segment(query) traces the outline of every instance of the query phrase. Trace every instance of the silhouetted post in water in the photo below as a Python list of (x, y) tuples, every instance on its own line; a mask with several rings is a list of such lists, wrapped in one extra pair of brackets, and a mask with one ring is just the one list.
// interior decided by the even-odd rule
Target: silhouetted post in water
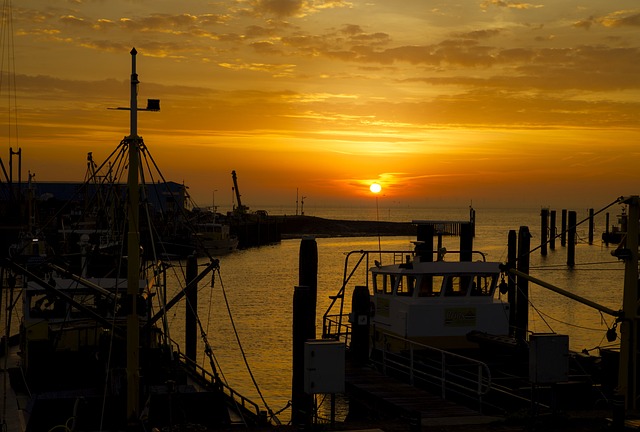
[(369, 355), (369, 330), (370, 308), (370, 294), (367, 286), (355, 286), (352, 297), (352, 313), (350, 318), (352, 327), (351, 342), (349, 351), (354, 364), (361, 365), (367, 362)]
[[(508, 282), (507, 280), (508, 288), (507, 297), (510, 308), (509, 317), (510, 329), (509, 336), (515, 336), (516, 316), (516, 286), (515, 277), (508, 275)], [(517, 257), (517, 234), (515, 230), (510, 230), (508, 236), (508, 262), (509, 268), (515, 268)]]
[(309, 312), (311, 301), (310, 289), (305, 286), (298, 286), (294, 287), (293, 306), (292, 343), (292, 409), (291, 418), (293, 425), (305, 428), (310, 425), (313, 406), (313, 396), (304, 392), (304, 348), (305, 342), (311, 337), (308, 337), (310, 316)]
[(304, 392), (304, 355), (305, 341), (315, 339), (315, 323), (317, 292), (317, 273), (318, 263), (317, 244), (315, 238), (306, 236), (301, 239), (299, 257), (299, 286), (295, 286), (293, 302), (292, 365), (293, 372), (292, 379), (292, 421), (294, 425), (310, 426), (313, 408), (313, 396)]
[(561, 246), (565, 247), (566, 243), (566, 236), (567, 216), (567, 210), (563, 208), (561, 215)]
[(188, 284), (196, 278), (198, 273), (197, 266), (197, 259), (193, 254), (187, 257), (186, 270), (186, 275), (187, 287), (185, 313), (185, 353), (186, 357), (193, 361), (197, 361), (197, 337), (198, 333), (197, 328), (197, 321), (196, 319), (198, 299), (198, 289), (197, 284), (193, 284), (190, 288)]
[(549, 246), (550, 250), (555, 250), (555, 240), (557, 231), (556, 226), (556, 211), (551, 209), (550, 214), (550, 225)]
[(594, 209), (590, 207), (589, 212), (589, 229), (588, 240), (588, 244), (591, 245), (593, 244), (594, 221)]
[(433, 262), (433, 246), (434, 228), (432, 224), (418, 224), (417, 229), (417, 242), (422, 242), (415, 246), (421, 262)]
[(540, 249), (542, 257), (547, 255), (547, 250), (548, 228), (548, 215), (549, 209), (543, 208), (541, 211), (541, 226), (540, 245), (541, 247)]
[(460, 261), (472, 261), (473, 249), (473, 227), (471, 223), (461, 223), (460, 230)]
[(310, 291), (310, 300), (309, 313), (313, 318), (310, 322), (310, 327), (307, 335), (308, 339), (315, 339), (316, 335), (315, 322), (317, 298), (317, 284), (318, 262), (317, 240), (312, 236), (305, 236), (301, 239), (299, 255), (299, 281), (298, 285), (308, 287)]
[(476, 216), (475, 218), (476, 212), (474, 208), (470, 206), (470, 219), (472, 234), (471, 232), (472, 237), (475, 237), (475, 226)]
[[(516, 339), (523, 340), (527, 340), (528, 320), (528, 280), (521, 277), (517, 277), (516, 312), (516, 322), (515, 335)], [(518, 245), (517, 270), (523, 273), (529, 274), (529, 266), (530, 258), (529, 256), (531, 235), (527, 226), (521, 226), (519, 230)]]
[(572, 268), (575, 264), (575, 255), (576, 233), (576, 225), (577, 219), (575, 211), (569, 211), (568, 216), (568, 242), (567, 261), (567, 265)]

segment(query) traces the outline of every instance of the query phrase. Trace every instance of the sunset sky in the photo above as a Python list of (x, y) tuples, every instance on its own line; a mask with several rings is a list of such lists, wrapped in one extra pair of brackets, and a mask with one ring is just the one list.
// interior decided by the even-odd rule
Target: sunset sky
[[(150, 98), (161, 99), (160, 113), (140, 113), (139, 132), (166, 179), (185, 183), (197, 204), (210, 206), (214, 189), (217, 205), (230, 207), (232, 200), (232, 170), (236, 170), (243, 203), (254, 209), (270, 204), (295, 204), (297, 190), (307, 206), (354, 205), (371, 199), (370, 183), (382, 184), (381, 198), (399, 205), (507, 207), (520, 206), (597, 206), (610, 203), (619, 195), (640, 194), (640, 4), (637, 0), (554, 0), (526, 2), (498, 0), (429, 1), (263, 0), (210, 1), (200, 0), (24, 0), (13, 2), (10, 32), (3, 31), (2, 130), (4, 145), (0, 157), (7, 162), (10, 148), (22, 148), (22, 167), (36, 174), (36, 181), (83, 181), (88, 151), (96, 161), (104, 160), (128, 132), (128, 114), (106, 108), (128, 105), (131, 48), (137, 48), (140, 107)], [(6, 73), (15, 70), (16, 76), (14, 89)]]

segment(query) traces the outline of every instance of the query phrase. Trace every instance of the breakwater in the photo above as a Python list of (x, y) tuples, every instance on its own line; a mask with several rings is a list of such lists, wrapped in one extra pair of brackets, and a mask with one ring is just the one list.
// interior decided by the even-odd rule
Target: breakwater
[(408, 235), (415, 236), (416, 232), (416, 228), (414, 224), (410, 222), (402, 222), (351, 220), (328, 219), (319, 217), (306, 216), (271, 216), (279, 222), (281, 239), (299, 238), (309, 235), (320, 238), (327, 237), (356, 237), (385, 236), (395, 236)]

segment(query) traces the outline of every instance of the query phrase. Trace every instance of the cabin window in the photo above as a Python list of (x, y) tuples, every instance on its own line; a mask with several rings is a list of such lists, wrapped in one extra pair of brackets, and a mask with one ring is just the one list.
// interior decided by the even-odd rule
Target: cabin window
[(374, 290), (375, 293), (383, 293), (384, 291), (384, 285), (386, 281), (385, 275), (379, 273), (375, 273), (373, 278)]
[(374, 286), (374, 291), (379, 294), (392, 294), (394, 287), (395, 277), (387, 274), (376, 273), (373, 280)]
[(469, 276), (447, 276), (446, 283), (445, 296), (466, 296), (467, 294), (468, 288), (472, 278)]
[(397, 290), (397, 295), (402, 296), (412, 296), (414, 291), (415, 283), (415, 276), (406, 275), (401, 277), (400, 277)]
[(443, 279), (444, 279), (442, 275), (422, 275), (419, 282), (419, 288), (418, 297), (432, 297), (440, 295)]
[(30, 316), (34, 317), (50, 319), (62, 319), (66, 317), (66, 303), (61, 299), (57, 299), (44, 293), (42, 294), (38, 294), (31, 296), (29, 301), (30, 309)]
[(471, 287), (471, 296), (488, 296), (492, 295), (495, 284), (497, 279), (495, 275), (490, 274), (486, 275), (476, 275), (473, 280), (473, 283)]
[(385, 278), (385, 285), (384, 293), (387, 294), (392, 294), (394, 290), (394, 288), (396, 284), (396, 276), (394, 275), (387, 275), (388, 279), (388, 281), (386, 280), (387, 278)]

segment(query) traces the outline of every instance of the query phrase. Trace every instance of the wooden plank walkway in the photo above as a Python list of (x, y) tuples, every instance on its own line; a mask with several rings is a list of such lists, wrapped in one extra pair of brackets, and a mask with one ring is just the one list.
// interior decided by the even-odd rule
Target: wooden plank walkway
[(419, 415), (422, 426), (437, 425), (483, 424), (498, 421), (499, 418), (486, 416), (472, 409), (441, 398), (441, 397), (386, 376), (369, 366), (361, 367), (352, 367), (348, 361), (345, 373), (345, 380), (347, 393), (359, 398), (378, 409), (416, 421)]

